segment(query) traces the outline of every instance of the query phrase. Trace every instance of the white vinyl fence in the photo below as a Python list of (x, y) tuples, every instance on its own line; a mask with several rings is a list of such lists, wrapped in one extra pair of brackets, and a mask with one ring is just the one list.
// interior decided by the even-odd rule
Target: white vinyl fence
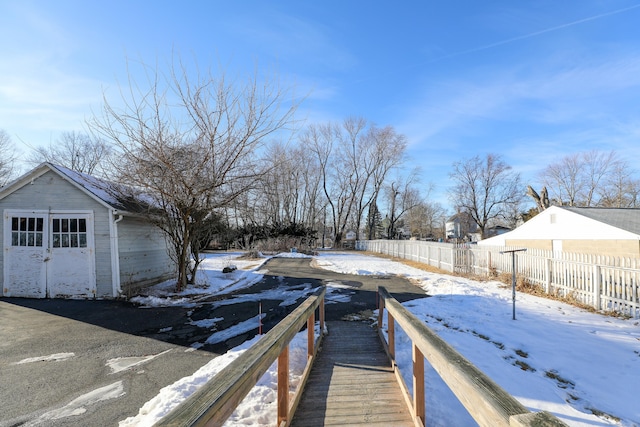
[[(638, 290), (638, 283), (640, 279), (640, 259), (602, 256), (587, 254), (555, 253), (551, 251), (529, 249), (521, 252), (515, 252), (517, 275), (525, 278), (530, 282), (540, 286), (549, 294), (571, 298), (602, 311), (612, 311), (636, 318), (640, 318), (640, 304)], [(364, 250), (388, 255), (430, 265), (446, 271), (489, 276), (490, 274), (511, 273), (512, 267), (511, 253), (501, 253), (508, 250), (521, 248), (494, 247), (405, 240), (356, 241), (356, 250)]]

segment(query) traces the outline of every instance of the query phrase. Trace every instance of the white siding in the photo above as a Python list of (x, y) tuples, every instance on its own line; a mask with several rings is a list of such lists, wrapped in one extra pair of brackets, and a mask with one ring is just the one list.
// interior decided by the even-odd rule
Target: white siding
[(127, 297), (127, 289), (131, 284), (156, 282), (176, 272), (174, 264), (169, 257), (166, 247), (166, 241), (160, 229), (139, 218), (125, 216), (122, 221), (117, 223), (118, 231), (120, 274), (121, 288)]

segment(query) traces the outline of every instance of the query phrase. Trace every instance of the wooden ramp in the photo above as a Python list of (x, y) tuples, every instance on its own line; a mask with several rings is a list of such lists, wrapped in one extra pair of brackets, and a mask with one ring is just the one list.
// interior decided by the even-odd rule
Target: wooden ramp
[(397, 427), (414, 426), (411, 415), (385, 352), (375, 329), (362, 322), (330, 321), (327, 326), (329, 333), (323, 340), (322, 347), (313, 366), (299, 405), (290, 426), (301, 427), (328, 426), (392, 426)]

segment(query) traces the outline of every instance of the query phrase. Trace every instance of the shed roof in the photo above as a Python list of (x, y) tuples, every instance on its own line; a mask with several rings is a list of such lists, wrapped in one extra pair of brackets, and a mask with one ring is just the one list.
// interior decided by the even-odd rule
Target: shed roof
[(65, 167), (45, 162), (4, 187), (0, 191), (0, 200), (37, 178), (43, 175), (48, 171), (52, 171), (71, 184), (106, 207), (117, 210), (121, 213), (129, 213), (134, 214), (143, 212), (148, 210), (149, 206), (153, 205), (151, 198), (142, 197), (135, 193), (134, 189), (125, 185), (112, 182), (86, 174), (71, 170)]

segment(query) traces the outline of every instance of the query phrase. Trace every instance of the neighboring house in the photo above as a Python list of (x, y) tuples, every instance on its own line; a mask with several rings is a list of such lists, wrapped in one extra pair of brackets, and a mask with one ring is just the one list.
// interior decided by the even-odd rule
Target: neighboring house
[(614, 256), (640, 257), (640, 209), (581, 207), (567, 207), (551, 206), (512, 231), (480, 241), (479, 245), (520, 247), (551, 250), (559, 252), (587, 253)]
[(140, 203), (135, 203), (121, 191), (123, 187), (49, 163), (43, 163), (15, 181), (0, 189), (0, 207), (4, 220), (1, 230), (4, 249), (0, 258), (2, 285), (0, 295), (9, 297), (58, 298), (112, 298), (131, 295), (136, 287), (165, 280), (175, 273), (174, 264), (169, 257), (163, 232), (134, 210), (140, 211)]
[(486, 232), (487, 238), (504, 234), (512, 230), (511, 228), (499, 225), (496, 226), (488, 228)]
[(450, 240), (455, 240), (474, 241), (478, 240), (478, 227), (477, 225), (469, 213), (465, 212), (459, 212), (449, 218), (445, 223), (446, 238)]

